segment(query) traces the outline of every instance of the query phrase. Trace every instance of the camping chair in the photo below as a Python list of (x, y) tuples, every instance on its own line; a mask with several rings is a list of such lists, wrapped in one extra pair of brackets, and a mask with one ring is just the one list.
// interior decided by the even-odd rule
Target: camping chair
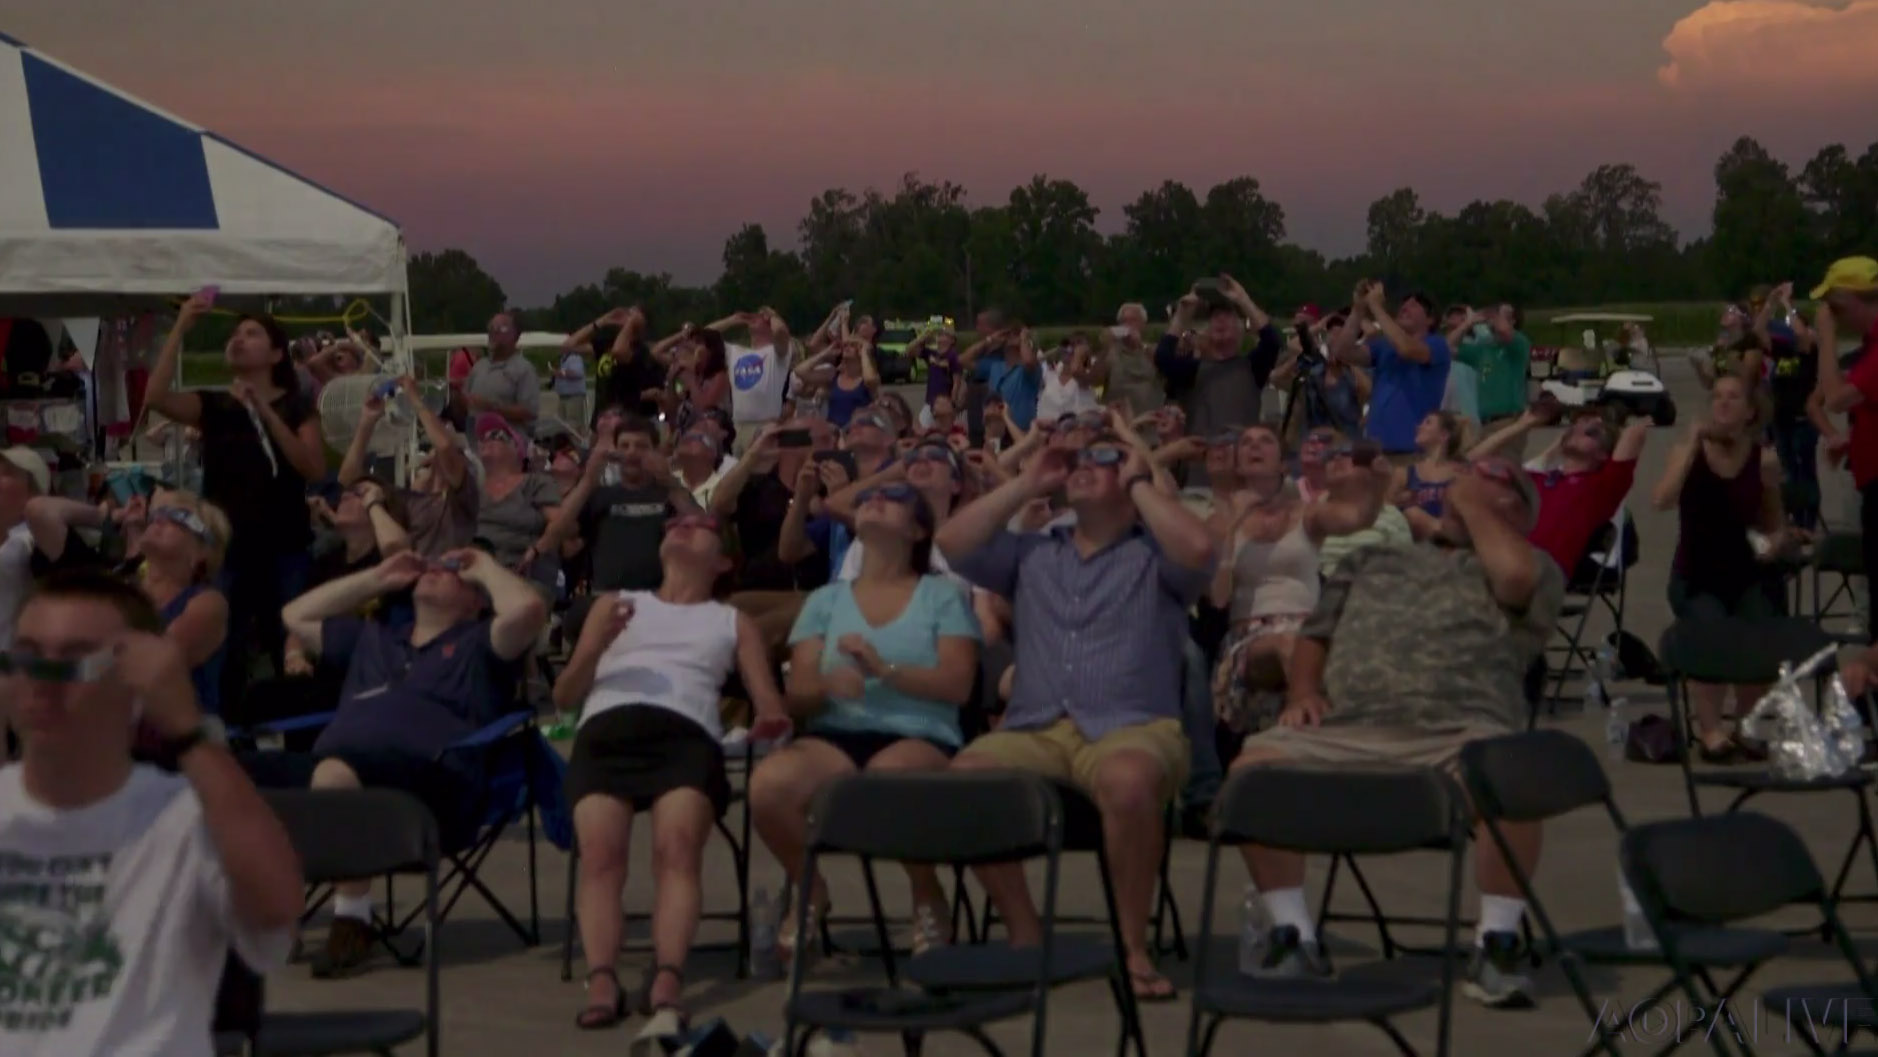
[[(732, 781), (730, 806), (742, 805), (739, 831), (733, 832), (723, 818), (714, 819), (715, 830), (723, 836), (731, 851), (738, 896), (735, 910), (701, 911), (700, 921), (723, 921), (736, 924), (736, 939), (730, 942), (692, 943), (692, 951), (733, 951), (737, 958), (736, 976), (741, 980), (751, 975), (751, 924), (749, 900), (749, 880), (752, 822), (748, 801), (748, 782), (754, 759), (754, 744), (746, 741), (741, 749), (726, 752), (726, 770)], [(577, 926), (576, 901), (579, 859), (577, 842), (569, 855), (565, 914), (568, 924), (562, 945), (560, 977), (563, 983), (571, 981)], [(650, 950), (650, 939), (643, 945), (623, 943), (622, 952)]]
[[(1833, 532), (1822, 537), (1815, 546), (1811, 562), (1812, 612), (1814, 621), (1824, 626), (1827, 621), (1863, 620), (1864, 614), (1856, 610), (1853, 578), (1865, 578), (1862, 534), (1857, 533)], [(1829, 594), (1824, 591), (1827, 577), (1836, 577)], [(1837, 608), (1843, 599), (1844, 609)], [(1864, 644), (1861, 636), (1857, 644)]]
[[(1279, 766), (1257, 766), (1239, 769), (1229, 777), (1217, 800), (1207, 858), (1199, 936), (1212, 937), (1221, 849), (1254, 844), (1297, 852), (1339, 855), (1387, 855), (1440, 847), (1450, 855), (1444, 948), (1454, 949), (1458, 924), (1466, 817), (1461, 791), (1440, 772), (1422, 769), (1298, 769)], [(1417, 1053), (1391, 1018), (1433, 1006), (1439, 1007), (1436, 1055), (1449, 1053), (1455, 957), (1441, 957), (1439, 984), (1351, 972), (1334, 978), (1268, 980), (1231, 974), (1219, 980), (1209, 964), (1211, 943), (1197, 943), (1187, 1054), (1206, 1057), (1224, 1021), (1237, 1018), (1279, 1023), (1368, 1022), (1386, 1034), (1400, 1052), (1411, 1057)]]
[[(1069, 782), (1051, 781), (1063, 810), (1062, 851), (1094, 853), (1106, 914), (1101, 920), (1109, 934), (1100, 941), (1069, 936), (1059, 939), (1053, 957), (1051, 983), (1058, 986), (1094, 979), (1106, 979), (1114, 998), (1122, 1027), (1118, 1056), (1125, 1055), (1131, 1042), (1137, 1057), (1146, 1057), (1147, 1051), (1136, 998), (1129, 977), (1100, 812), (1093, 800)], [(904, 976), (908, 981), (934, 993), (987, 993), (1028, 988), (1037, 976), (1037, 950), (986, 944), (944, 946), (913, 958), (905, 965)], [(1059, 915), (1054, 920), (1059, 927), (1083, 921)]]
[[(785, 1053), (801, 1057), (816, 1033), (830, 1030), (900, 1035), (909, 1057), (917, 1057), (926, 1034), (957, 1031), (976, 1041), (991, 1057), (1001, 1057), (1001, 1049), (983, 1032), (983, 1025), (1029, 1013), (1033, 1016), (1032, 1057), (1044, 1054), (1047, 996), (1056, 976), (1057, 941), (1055, 922), (1064, 812), (1052, 784), (1037, 776), (1015, 772), (951, 773), (901, 773), (853, 774), (828, 783), (817, 796), (811, 814), (803, 876), (816, 876), (820, 861), (830, 855), (850, 855), (860, 858), (887, 986), (804, 991), (805, 958), (794, 959), (785, 1005)], [(1034, 977), (1023, 990), (933, 993), (903, 989), (873, 866), (875, 860), (961, 865), (1017, 862), (1044, 858), (1043, 939), (1032, 959)], [(794, 921), (809, 921), (810, 885), (798, 886)]]
[(1693, 722), (1685, 703), (1686, 681), (1736, 685), (1770, 684), (1776, 681), (1781, 663), (1801, 661), (1833, 643), (1831, 637), (1804, 618), (1782, 618), (1770, 621), (1678, 621), (1665, 631), (1661, 644), (1663, 662), (1670, 675), (1668, 698), (1678, 755), (1692, 816), (1701, 816), (1698, 786), (1733, 790), (1735, 794), (1723, 813), (1733, 813), (1755, 796), (1770, 793), (1848, 792), (1856, 802), (1857, 830), (1844, 855), (1831, 890), (1833, 900), (1878, 901), (1878, 896), (1844, 897), (1844, 888), (1861, 848), (1870, 855), (1874, 870), (1878, 874), (1878, 835), (1866, 793), (1873, 783), (1872, 773), (1856, 768), (1842, 775), (1808, 781), (1789, 781), (1765, 767), (1733, 767), (1696, 772), (1691, 756)]
[[(1621, 866), (1673, 972), (1677, 989), (1696, 1007), (1720, 1011), (1769, 956), (1746, 966), (1723, 993), (1705, 1000), (1695, 988), (1696, 966), (1690, 952), (1692, 930), (1704, 930), (1767, 914), (1800, 902), (1816, 907), (1823, 917), (1826, 939), (1852, 967), (1862, 995), (1872, 996), (1872, 983), (1801, 838), (1782, 822), (1754, 813), (1735, 814), (1643, 824), (1625, 833), (1620, 846)], [(1752, 1030), (1707, 1030), (1707, 1038), (1718, 1054), (1727, 1055), (1732, 1048), (1751, 1056)], [(1776, 992), (1763, 999), (1772, 1008)], [(1806, 989), (1792, 989), (1784, 998)]]
[[(1561, 935), (1533, 888), (1532, 880), (1514, 859), (1501, 826), (1505, 822), (1545, 822), (1597, 804), (1603, 807), (1620, 839), (1628, 827), (1615, 802), (1607, 775), (1591, 749), (1580, 739), (1563, 731), (1545, 730), (1478, 741), (1465, 745), (1461, 754), (1462, 775), (1475, 809), (1526, 901), (1528, 919), (1537, 923), (1546, 953), (1556, 959), (1580, 1005), (1595, 1026), (1598, 1038), (1582, 1051), (1585, 1057), (1601, 1051), (1609, 1057), (1621, 1057), (1611, 1029), (1622, 1033), (1625, 1023), (1610, 1024), (1604, 1014), (1607, 1006), (1595, 1000), (1581, 969), (1583, 965), (1637, 966), (1663, 964), (1661, 951), (1631, 948), (1622, 926), (1607, 926)], [(1712, 996), (1730, 993), (1741, 985), (1737, 979), (1727, 988), (1717, 987), (1710, 971), (1730, 968), (1744, 973), (1789, 949), (1787, 936), (1772, 930), (1702, 927), (1684, 930), (1678, 942), (1684, 958)], [(1636, 1004), (1625, 998), (1624, 1008), (1651, 1010), (1679, 986), (1674, 977)]]
[(428, 1055), (439, 1054), (440, 988), (436, 933), (441, 916), (440, 847), (435, 820), (421, 802), (399, 790), (274, 790), (264, 794), (284, 824), (309, 882), (328, 885), (349, 879), (384, 874), (422, 872), (424, 879), (422, 959), (425, 976), (424, 1010), (386, 1009), (263, 1014), (254, 1035), (254, 1052), (265, 1057), (325, 1057), (342, 1054), (392, 1054), (395, 1048), (424, 1035)]
[(1639, 538), (1634, 521), (1622, 507), (1612, 521), (1600, 527), (1568, 581), (1558, 623), (1558, 631), (1565, 641), (1563, 645), (1550, 647), (1548, 653), (1559, 656), (1549, 700), (1555, 715), (1567, 679), (1579, 672), (1590, 673), (1595, 662), (1597, 646), (1583, 641), (1592, 612), (1601, 609), (1610, 615), (1614, 637), (1623, 633), (1627, 594), (1628, 571), (1639, 559)]
[[(474, 890), (527, 947), (540, 944), (537, 809), (546, 835), (556, 847), (572, 847), (572, 822), (563, 789), (564, 762), (536, 728), (532, 711), (517, 711), (504, 716), (444, 750), (439, 759), (455, 760), (465, 769), (482, 777), (474, 803), (466, 806), (465, 816), (476, 821), (464, 834), (455, 835), (441, 853), (449, 865), (438, 887), (446, 898), (437, 915), (443, 921), (467, 891)], [(519, 821), (525, 825), (529, 914), (527, 925), (487, 886), (479, 871), (511, 825)], [(421, 953), (401, 940), (425, 908), (416, 906), (400, 916), (396, 905), (394, 876), (386, 874), (386, 903), (375, 925), (382, 943), (402, 965), (416, 965)], [(321, 713), (258, 726), (240, 733), (245, 738), (281, 735), (326, 726), (334, 713)], [(310, 894), (304, 923), (333, 895), (331, 885), (314, 884)]]

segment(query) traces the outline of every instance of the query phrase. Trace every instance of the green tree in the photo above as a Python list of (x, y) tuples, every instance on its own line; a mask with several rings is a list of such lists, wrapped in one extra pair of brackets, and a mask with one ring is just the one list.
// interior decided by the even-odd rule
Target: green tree
[(1029, 321), (1088, 318), (1095, 257), (1101, 241), (1093, 226), (1098, 213), (1085, 192), (1074, 183), (1039, 175), (1012, 191), (1006, 210), (1013, 240), (1012, 281), (1018, 302), (1013, 306)]
[(1713, 212), (1713, 231), (1709, 255), (1712, 279), (1724, 297), (1739, 298), (1754, 284), (1779, 282), (1806, 272), (1810, 256), (1808, 244), (1813, 219), (1787, 166), (1750, 137), (1741, 137), (1715, 165), (1717, 196)]
[(483, 332), (491, 316), (508, 306), (507, 297), (499, 283), (485, 271), (471, 255), (459, 248), (421, 253), (410, 258), (407, 269), (414, 329), (418, 333)]

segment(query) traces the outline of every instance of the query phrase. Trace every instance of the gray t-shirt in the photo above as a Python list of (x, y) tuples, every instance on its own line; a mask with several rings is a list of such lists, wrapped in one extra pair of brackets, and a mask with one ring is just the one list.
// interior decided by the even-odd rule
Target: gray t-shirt
[(1236, 355), (1225, 359), (1200, 359), (1194, 384), (1187, 398), (1188, 433), (1206, 439), (1226, 429), (1247, 427), (1261, 421), (1262, 385), (1243, 355)]
[(547, 526), (547, 516), (543, 508), (559, 505), (563, 498), (560, 486), (545, 474), (529, 473), (517, 487), (499, 499), (491, 499), (486, 491), (481, 498), (476, 525), (476, 536), (488, 542), (491, 555), (506, 567), (513, 568), (519, 563), (528, 547), (537, 541)]
[[(518, 352), (503, 360), (486, 357), (478, 360), (471, 369), (465, 383), (465, 393), (499, 405), (513, 405), (525, 408), (533, 415), (539, 413), (541, 382), (534, 368), (524, 356)], [(515, 423), (522, 431), (532, 433), (535, 422)]]
[(1142, 415), (1156, 410), (1166, 403), (1165, 386), (1154, 366), (1152, 350), (1117, 348), (1110, 352), (1108, 377), (1104, 398), (1109, 404), (1119, 400), (1126, 401), (1132, 415)]

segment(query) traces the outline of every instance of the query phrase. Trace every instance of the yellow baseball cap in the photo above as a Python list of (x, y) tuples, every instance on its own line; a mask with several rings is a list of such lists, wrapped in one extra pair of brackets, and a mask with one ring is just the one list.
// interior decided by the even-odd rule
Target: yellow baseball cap
[(1847, 257), (1834, 262), (1829, 268), (1823, 280), (1811, 292), (1810, 299), (1819, 300), (1832, 290), (1844, 290), (1852, 292), (1867, 292), (1878, 290), (1878, 260), (1870, 257)]

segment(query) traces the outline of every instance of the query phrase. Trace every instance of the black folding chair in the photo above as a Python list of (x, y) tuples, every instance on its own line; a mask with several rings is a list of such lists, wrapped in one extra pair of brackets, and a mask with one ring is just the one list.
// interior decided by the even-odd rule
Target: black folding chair
[[(1824, 536), (1815, 544), (1810, 565), (1813, 601), (1812, 613), (1815, 622), (1823, 626), (1827, 621), (1862, 620), (1864, 615), (1854, 604), (1855, 596), (1853, 579), (1866, 577), (1862, 535), (1856, 532), (1833, 532)], [(1836, 579), (1828, 594), (1824, 590), (1828, 577)]]
[[(1058, 937), (1050, 980), (1057, 986), (1094, 979), (1106, 980), (1116, 1003), (1122, 1029), (1117, 1052), (1125, 1055), (1131, 1042), (1138, 1057), (1146, 1057), (1146, 1045), (1134, 991), (1127, 971), (1125, 951), (1099, 809), (1077, 786), (1067, 782), (1052, 782), (1063, 809), (1063, 852), (1093, 853), (1104, 899), (1107, 936), (1097, 940), (1068, 936)], [(942, 947), (910, 959), (902, 974), (910, 982), (935, 993), (1013, 991), (1029, 987), (1036, 978), (1038, 950), (988, 943)], [(1057, 915), (1056, 926), (1078, 924), (1083, 920)]]
[(232, 949), (227, 956), (215, 999), (211, 1031), (215, 1057), (246, 1057), (252, 1052), (260, 1029), (264, 1004), (264, 990), (262, 978), (251, 970)]
[(1623, 631), (1627, 597), (1628, 570), (1638, 561), (1639, 539), (1634, 520), (1625, 512), (1620, 533), (1614, 520), (1601, 526), (1569, 579), (1556, 628), (1565, 643), (1548, 647), (1548, 653), (1560, 657), (1552, 676), (1552, 693), (1547, 697), (1555, 713), (1567, 680), (1578, 672), (1590, 673), (1595, 661), (1596, 645), (1583, 642), (1591, 614), (1601, 609), (1611, 617), (1614, 635)]
[(1834, 901), (1878, 901), (1878, 895), (1844, 896), (1844, 889), (1861, 850), (1867, 853), (1878, 877), (1878, 835), (1866, 793), (1873, 783), (1873, 775), (1859, 768), (1842, 775), (1808, 781), (1795, 781), (1779, 776), (1766, 767), (1736, 767), (1695, 770), (1691, 756), (1693, 722), (1686, 704), (1686, 681), (1734, 685), (1755, 685), (1775, 682), (1782, 662), (1798, 663), (1834, 643), (1831, 637), (1805, 618), (1783, 618), (1772, 620), (1676, 621), (1664, 634), (1661, 645), (1663, 664), (1670, 674), (1668, 693), (1672, 725), (1678, 732), (1678, 754), (1692, 815), (1702, 815), (1698, 787), (1720, 788), (1735, 791), (1724, 813), (1733, 813), (1757, 795), (1849, 792), (1856, 804), (1857, 830), (1843, 857), (1831, 889)]
[[(1607, 775), (1591, 749), (1581, 739), (1559, 730), (1545, 730), (1472, 742), (1461, 750), (1461, 770), (1475, 810), (1520, 890), (1529, 919), (1537, 922), (1546, 953), (1555, 958), (1583, 1009), (1597, 1029), (1597, 1038), (1581, 1052), (1588, 1056), (1601, 1050), (1610, 1057), (1620, 1057), (1616, 1041), (1626, 1024), (1609, 1022), (1582, 974), (1582, 964), (1626, 966), (1663, 964), (1661, 951), (1631, 948), (1622, 925), (1588, 929), (1561, 936), (1534, 889), (1531, 878), (1517, 863), (1501, 827), (1503, 823), (1540, 823), (1595, 805), (1602, 806), (1620, 838), (1628, 827), (1614, 800)], [(1746, 970), (1788, 950), (1788, 937), (1771, 930), (1706, 927), (1685, 930), (1679, 939), (1685, 959), (1712, 995), (1726, 993), (1710, 976), (1712, 969)], [(1652, 1009), (1678, 986), (1674, 977), (1639, 1003), (1624, 1002), (1625, 1010)]]
[[(1012, 772), (863, 774), (836, 779), (818, 793), (810, 818), (810, 831), (802, 877), (815, 876), (822, 859), (833, 854), (860, 858), (887, 986), (803, 991), (806, 958), (794, 959), (785, 1007), (785, 1051), (801, 1057), (816, 1033), (832, 1029), (864, 1034), (899, 1034), (909, 1057), (919, 1054), (926, 1034), (954, 1031), (968, 1036), (994, 1057), (1002, 1057), (1002, 1051), (983, 1031), (984, 1024), (1032, 1013), (1032, 1057), (1044, 1054), (1047, 996), (1055, 977), (1057, 891), (1063, 835), (1063, 810), (1052, 784), (1034, 775)], [(874, 860), (966, 865), (1019, 862), (1037, 857), (1045, 860), (1043, 907), (1044, 937), (1034, 957), (1034, 976), (1025, 990), (936, 993), (903, 989), (873, 866)], [(809, 921), (810, 886), (802, 885), (797, 892), (794, 921)]]
[[(1744, 813), (1643, 824), (1625, 833), (1620, 846), (1621, 866), (1656, 937), (1681, 993), (1697, 1008), (1717, 1017), (1766, 959), (1745, 966), (1726, 990), (1706, 999), (1694, 987), (1697, 967), (1689, 951), (1691, 932), (1758, 917), (1800, 903), (1816, 906), (1824, 919), (1826, 938), (1852, 967), (1863, 994), (1872, 995), (1871, 982), (1839, 917), (1820, 873), (1800, 837), (1783, 823), (1756, 813)], [(1743, 1055), (1753, 1054), (1751, 1030), (1717, 1029), (1705, 1033), (1715, 1051), (1726, 1057), (1734, 1046)]]
[[(1221, 850), (1227, 846), (1256, 845), (1308, 854), (1387, 855), (1440, 847), (1450, 855), (1444, 950), (1455, 949), (1467, 818), (1460, 790), (1441, 772), (1419, 769), (1303, 769), (1275, 766), (1242, 767), (1229, 778), (1217, 799), (1207, 860), (1199, 936), (1211, 938)], [(1439, 1009), (1436, 1055), (1449, 1053), (1455, 957), (1441, 957), (1439, 983), (1349, 973), (1330, 979), (1263, 979), (1243, 976), (1215, 979), (1209, 967), (1209, 942), (1196, 945), (1194, 991), (1186, 1052), (1195, 1057), (1209, 1053), (1221, 1025), (1231, 1018), (1283, 1023), (1368, 1022), (1384, 1032), (1400, 1052), (1413, 1057), (1417, 1052), (1392, 1021), (1397, 1016), (1436, 1005)]]
[[(752, 821), (747, 798), (748, 778), (754, 761), (754, 744), (746, 742), (742, 749), (726, 755), (726, 769), (732, 784), (731, 807), (741, 813), (739, 829), (734, 832), (723, 818), (714, 820), (714, 827), (724, 838), (732, 854), (737, 893), (736, 909), (700, 912), (700, 920), (729, 922), (736, 926), (735, 941), (693, 943), (693, 951), (733, 951), (737, 957), (737, 978), (747, 978), (751, 972), (751, 924), (749, 904), (749, 880)], [(577, 926), (576, 897), (579, 861), (578, 844), (570, 850), (565, 911), (568, 924), (562, 945), (560, 977), (563, 982), (571, 981)], [(622, 953), (651, 949), (649, 939), (642, 945), (627, 941), (622, 943)]]
[(435, 821), (426, 806), (407, 794), (389, 789), (268, 791), (264, 794), (288, 831), (308, 882), (328, 884), (397, 873), (421, 873), (424, 878), (423, 929), (424, 1009), (326, 1011), (264, 1014), (254, 1038), (256, 1053), (262, 1057), (326, 1057), (343, 1054), (373, 1054), (392, 1057), (395, 1048), (424, 1035), (429, 1057), (439, 1053), (440, 1005), (436, 934), (440, 913), (440, 845)]

